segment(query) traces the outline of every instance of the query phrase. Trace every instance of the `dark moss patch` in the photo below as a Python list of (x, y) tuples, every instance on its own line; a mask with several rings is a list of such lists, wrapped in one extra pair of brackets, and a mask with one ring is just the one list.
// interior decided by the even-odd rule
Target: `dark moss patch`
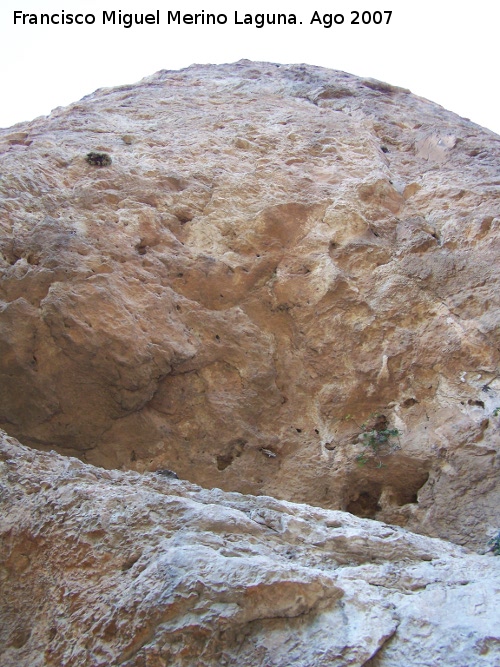
[(110, 156), (106, 153), (96, 152), (89, 152), (86, 156), (87, 163), (93, 166), (102, 167), (107, 167), (112, 164), (112, 160)]

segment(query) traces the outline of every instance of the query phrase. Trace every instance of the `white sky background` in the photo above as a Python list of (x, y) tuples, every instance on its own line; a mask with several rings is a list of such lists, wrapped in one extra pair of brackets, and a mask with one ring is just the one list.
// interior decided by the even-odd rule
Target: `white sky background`
[[(245, 59), (283, 63), (306, 63), (341, 70), (361, 76), (375, 78), (408, 88), (414, 93), (427, 98), (500, 134), (500, 107), (499, 50), (500, 3), (494, 0), (477, 0), (473, 2), (380, 0), (324, 1), (270, 0), (266, 1), (185, 0), (176, 4), (153, 0), (124, 0), (119, 4), (114, 0), (2, 0), (0, 11), (0, 79), (1, 83), (0, 128), (47, 114), (54, 108), (71, 103), (99, 88), (132, 83), (161, 69), (180, 69), (194, 63), (225, 63)], [(66, 13), (95, 13), (97, 22), (92, 26), (13, 25), (13, 11), (59, 13), (63, 8)], [(234, 26), (234, 9), (243, 13), (274, 12), (295, 13), (302, 26)], [(167, 12), (171, 11), (227, 13), (229, 20), (225, 26), (167, 26)], [(102, 25), (102, 10), (127, 12), (160, 12), (160, 25), (143, 25), (126, 29), (122, 26)], [(390, 25), (349, 25), (352, 10), (393, 10)], [(315, 9), (321, 14), (343, 12), (346, 18), (345, 24), (328, 29), (309, 24)]]

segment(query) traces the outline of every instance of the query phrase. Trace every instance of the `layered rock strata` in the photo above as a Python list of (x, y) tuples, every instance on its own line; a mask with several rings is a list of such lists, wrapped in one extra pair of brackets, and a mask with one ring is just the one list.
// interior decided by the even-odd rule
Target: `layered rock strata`
[[(167, 468), (202, 486), (278, 497), (371, 517), (481, 549), (498, 526), (500, 393), (498, 320), (500, 137), (398, 87), (310, 66), (284, 66), (243, 61), (234, 65), (194, 66), (180, 72), (161, 71), (136, 85), (101, 90), (49, 116), (0, 132), (0, 424), (10, 434), (41, 450), (56, 450), (108, 468), (131, 468), (141, 472)], [(107, 156), (93, 162), (88, 153)]]
[(224, 665), (242, 667), (402, 667), (464, 667), (492, 667), (500, 662), (500, 625), (498, 621), (498, 593), (500, 589), (500, 558), (480, 556), (443, 541), (344, 513), (274, 499), (206, 489), (156, 473), (107, 471), (55, 453), (35, 452), (2, 434), (0, 448), (0, 475), (2, 496), (0, 564), (2, 591), (0, 598), (0, 664), (4, 667), (147, 667), (217, 667)]

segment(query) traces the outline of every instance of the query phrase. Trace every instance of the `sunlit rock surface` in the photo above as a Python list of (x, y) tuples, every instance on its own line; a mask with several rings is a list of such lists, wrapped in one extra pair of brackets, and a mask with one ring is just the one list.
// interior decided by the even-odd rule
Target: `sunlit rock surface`
[[(34, 447), (69, 454), (103, 467), (151, 471), (167, 468), (196, 484), (345, 510), (482, 550), (498, 528), (499, 486), (499, 335), (498, 321), (500, 137), (398, 87), (310, 66), (241, 62), (233, 65), (195, 66), (180, 72), (160, 72), (135, 85), (102, 90), (48, 116), (0, 132), (0, 424), (9, 434)], [(88, 152), (109, 154), (110, 166), (88, 163)]]
[(473, 554), (455, 545), (341, 512), (273, 499), (206, 489), (156, 473), (109, 471), (82, 463), (78, 459), (32, 450), (5, 436), (0, 436), (1, 513), (0, 518), (0, 618), (0, 664), (4, 667), (107, 667), (114, 664), (123, 667), (191, 667), (229, 665), (236, 667), (399, 667), (403, 666), (490, 667), (500, 664), (500, 627), (498, 609), (500, 585), (500, 557)]

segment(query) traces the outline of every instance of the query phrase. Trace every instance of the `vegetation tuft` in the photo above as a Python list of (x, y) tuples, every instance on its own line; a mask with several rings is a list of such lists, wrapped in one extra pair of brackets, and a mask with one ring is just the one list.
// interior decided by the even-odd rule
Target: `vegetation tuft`
[(357, 425), (361, 432), (357, 438), (369, 449), (356, 457), (356, 462), (360, 465), (366, 465), (372, 458), (377, 461), (378, 467), (382, 467), (383, 464), (380, 458), (382, 448), (389, 446), (391, 450), (396, 448), (395, 439), (398, 439), (401, 434), (399, 430), (395, 428), (388, 428), (387, 418), (382, 414), (373, 412), (370, 416), (370, 427), (367, 422), (360, 424), (357, 423), (353, 416), (349, 414), (344, 417), (342, 421), (352, 421)]
[(111, 157), (107, 153), (93, 152), (89, 152), (86, 156), (87, 163), (93, 166), (102, 167), (107, 167), (111, 165), (112, 161)]
[(488, 541), (488, 546), (490, 546), (492, 551), (495, 556), (500, 556), (500, 531), (499, 531), (496, 536), (495, 536)]

